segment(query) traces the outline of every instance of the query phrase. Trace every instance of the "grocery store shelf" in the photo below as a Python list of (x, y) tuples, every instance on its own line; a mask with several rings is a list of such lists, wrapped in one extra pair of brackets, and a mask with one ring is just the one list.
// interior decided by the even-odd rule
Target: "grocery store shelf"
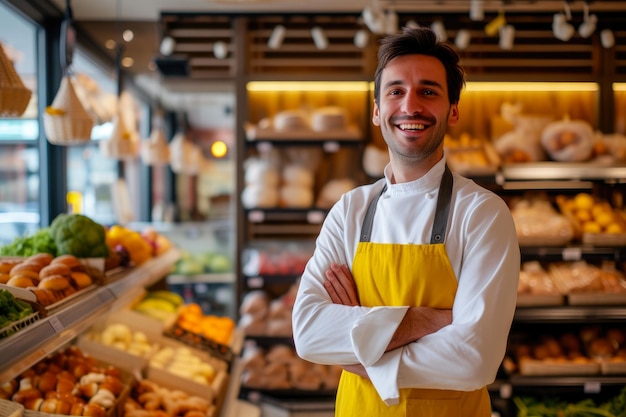
[(549, 261), (576, 261), (584, 259), (587, 260), (602, 260), (611, 259), (620, 260), (626, 258), (626, 248), (620, 246), (608, 247), (598, 247), (587, 245), (570, 245), (566, 246), (556, 246), (552, 247), (548, 246), (521, 246), (521, 254), (523, 258), (531, 258)]
[(517, 308), (514, 319), (515, 323), (554, 323), (577, 322), (623, 322), (626, 317), (626, 306), (573, 306), (527, 307)]
[(169, 274), (167, 277), (167, 284), (186, 284), (190, 283), (194, 284), (199, 283), (235, 283), (235, 273), (204, 273), (202, 274)]
[(277, 208), (275, 209), (250, 209), (246, 210), (246, 216), (248, 220), (253, 223), (274, 222), (300, 222), (312, 224), (321, 224), (324, 220), (328, 212), (328, 209), (318, 208), (308, 208), (304, 209), (292, 208)]
[(65, 307), (54, 312), (12, 335), (0, 341), (0, 384), (5, 382), (27, 369), (42, 358), (58, 350), (87, 329), (98, 319), (109, 311), (118, 307), (117, 303), (138, 288), (148, 286), (162, 278), (169, 272), (179, 256), (178, 250), (171, 250), (166, 253), (124, 273), (120, 273), (117, 279), (111, 283), (88, 292)]
[(591, 162), (574, 163), (556, 162), (537, 162), (533, 163), (504, 164), (501, 168), (501, 173), (503, 181), (524, 181), (547, 180), (566, 180), (570, 181), (581, 180), (595, 180), (624, 182), (626, 179), (626, 165), (610, 165)]
[(620, 385), (622, 386), (626, 384), (626, 376), (602, 376), (598, 375), (576, 376), (533, 376), (511, 375), (507, 383), (515, 387), (549, 387), (553, 386), (564, 387), (581, 387), (586, 392), (595, 391), (603, 385)]

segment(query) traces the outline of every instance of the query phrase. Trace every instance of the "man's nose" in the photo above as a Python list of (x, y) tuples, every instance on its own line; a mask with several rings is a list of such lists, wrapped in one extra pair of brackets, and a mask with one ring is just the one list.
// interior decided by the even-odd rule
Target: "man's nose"
[(408, 114), (418, 114), (422, 113), (423, 109), (423, 104), (421, 99), (418, 94), (414, 93), (408, 93), (405, 97), (403, 104), (403, 111)]

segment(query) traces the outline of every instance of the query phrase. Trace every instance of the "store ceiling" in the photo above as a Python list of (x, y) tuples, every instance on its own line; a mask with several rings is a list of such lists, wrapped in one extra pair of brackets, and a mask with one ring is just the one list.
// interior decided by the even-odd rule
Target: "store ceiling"
[[(124, 56), (131, 56), (134, 61), (133, 65), (125, 70), (134, 75), (138, 84), (151, 95), (169, 96), (172, 102), (194, 101), (189, 98), (206, 91), (228, 92), (223, 84), (184, 79), (163, 79), (154, 68), (154, 59), (158, 54), (163, 25), (162, 14), (237, 14), (279, 14), (308, 13), (314, 14), (335, 13), (359, 13), (366, 7), (378, 6), (384, 10), (393, 10), (399, 13), (431, 14), (468, 13), (472, 0), (298, 0), (178, 0), (174, 2), (168, 0), (69, 0), (75, 23), (83, 35), (89, 37), (100, 48), (107, 52), (112, 59), (115, 55), (114, 50), (106, 50), (105, 43), (110, 40), (121, 40), (122, 31), (129, 28), (136, 34), (132, 42), (124, 43)], [(531, 13), (550, 14), (564, 11), (564, 5), (568, 4), (572, 13), (581, 14), (586, 3), (591, 13), (626, 13), (626, 0), (483, 0), (484, 11), (493, 15), (502, 9), (507, 13)], [(68, 0), (49, 0), (61, 11), (65, 10)]]

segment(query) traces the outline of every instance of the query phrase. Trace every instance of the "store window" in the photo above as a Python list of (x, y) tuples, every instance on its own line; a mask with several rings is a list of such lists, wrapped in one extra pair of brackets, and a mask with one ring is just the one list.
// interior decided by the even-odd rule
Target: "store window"
[[(0, 13), (3, 17), (3, 23), (0, 27), (0, 42), (4, 59), (11, 61), (18, 77), (31, 95), (22, 114), (10, 113), (0, 107), (0, 244), (8, 243), (16, 237), (36, 231), (40, 226), (41, 204), (39, 200), (40, 174), (38, 147), (39, 127), (37, 119), (37, 26), (0, 2)], [(7, 106), (7, 101), (3, 103), (1, 107)]]

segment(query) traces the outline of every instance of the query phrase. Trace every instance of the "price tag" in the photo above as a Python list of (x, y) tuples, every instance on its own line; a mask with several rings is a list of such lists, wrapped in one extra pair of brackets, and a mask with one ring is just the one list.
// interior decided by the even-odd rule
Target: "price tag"
[(584, 383), (584, 393), (589, 394), (596, 394), (601, 392), (601, 383), (598, 381), (589, 381)]
[(323, 148), (325, 152), (332, 153), (337, 152), (340, 148), (340, 146), (338, 142), (334, 141), (327, 141), (323, 143)]
[(247, 280), (249, 289), (250, 288), (262, 288), (264, 284), (264, 280), (262, 277), (258, 276), (256, 277), (251, 277)]
[(64, 327), (58, 318), (53, 316), (49, 320), (49, 322), (55, 332), (56, 333), (60, 333), (62, 330), (63, 332)]
[(253, 210), (248, 213), (248, 220), (251, 222), (256, 223), (260, 223), (264, 221), (265, 217), (264, 212), (260, 210)]
[(582, 259), (582, 249), (580, 248), (564, 248), (562, 252), (562, 257), (564, 261), (577, 261)]
[(499, 389), (500, 397), (503, 399), (507, 399), (511, 398), (512, 392), (512, 386), (509, 384), (502, 384)]
[(321, 224), (324, 220), (324, 213), (320, 211), (310, 211), (308, 212), (307, 213), (307, 219), (308, 223), (313, 224)]

